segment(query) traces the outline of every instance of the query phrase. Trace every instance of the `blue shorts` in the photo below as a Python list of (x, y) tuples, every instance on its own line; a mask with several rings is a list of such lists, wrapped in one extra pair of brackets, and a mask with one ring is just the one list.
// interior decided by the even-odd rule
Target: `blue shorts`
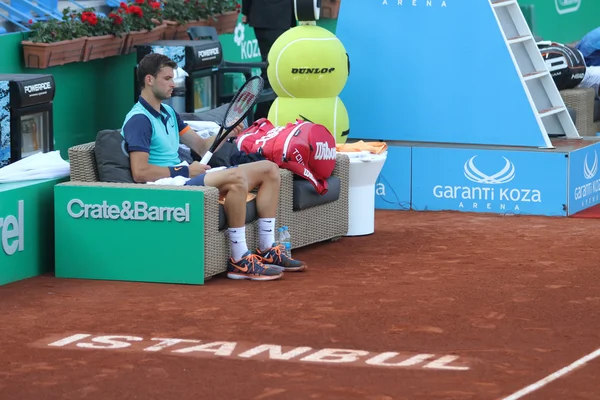
[(188, 180), (185, 184), (187, 186), (205, 186), (205, 184), (204, 182), (206, 174), (202, 174)]
[[(206, 174), (202, 174), (190, 179), (190, 180), (185, 183), (186, 186), (205, 186), (205, 182), (204, 182)], [(236, 164), (235, 166), (231, 166), (226, 168), (227, 169), (234, 168), (238, 166)]]

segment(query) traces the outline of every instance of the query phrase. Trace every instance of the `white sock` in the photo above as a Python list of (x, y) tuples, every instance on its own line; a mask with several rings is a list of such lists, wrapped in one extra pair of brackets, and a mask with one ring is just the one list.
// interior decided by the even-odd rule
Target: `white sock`
[(275, 240), (275, 218), (258, 218), (259, 242), (259, 248), (262, 252), (272, 247)]
[(245, 226), (238, 228), (229, 228), (228, 230), (231, 246), (231, 255), (234, 261), (239, 261), (242, 257), (248, 250), (246, 240), (245, 230)]

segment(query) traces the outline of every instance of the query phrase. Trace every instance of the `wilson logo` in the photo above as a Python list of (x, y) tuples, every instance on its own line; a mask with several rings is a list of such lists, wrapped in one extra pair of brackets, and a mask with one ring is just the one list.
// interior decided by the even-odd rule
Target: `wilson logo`
[(336, 147), (330, 148), (327, 142), (317, 142), (316, 145), (317, 147), (315, 156), (315, 160), (335, 160), (336, 158)]

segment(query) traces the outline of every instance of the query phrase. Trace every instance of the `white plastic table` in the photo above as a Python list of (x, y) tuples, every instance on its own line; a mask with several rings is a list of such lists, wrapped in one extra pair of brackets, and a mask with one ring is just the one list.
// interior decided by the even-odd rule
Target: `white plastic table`
[(349, 203), (348, 232), (345, 236), (355, 236), (368, 235), (374, 233), (375, 191), (375, 184), (387, 157), (387, 151), (380, 154), (373, 154), (367, 151), (361, 152), (340, 152), (349, 156), (350, 160), (349, 185)]

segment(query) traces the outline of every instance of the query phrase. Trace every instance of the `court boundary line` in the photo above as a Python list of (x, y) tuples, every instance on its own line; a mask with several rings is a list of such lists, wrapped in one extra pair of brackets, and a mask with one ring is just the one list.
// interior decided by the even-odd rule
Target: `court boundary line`
[(590, 361), (600, 356), (600, 348), (584, 356), (565, 367), (526, 387), (506, 397), (502, 398), (502, 400), (517, 400), (543, 387), (557, 379), (578, 368), (583, 366)]

